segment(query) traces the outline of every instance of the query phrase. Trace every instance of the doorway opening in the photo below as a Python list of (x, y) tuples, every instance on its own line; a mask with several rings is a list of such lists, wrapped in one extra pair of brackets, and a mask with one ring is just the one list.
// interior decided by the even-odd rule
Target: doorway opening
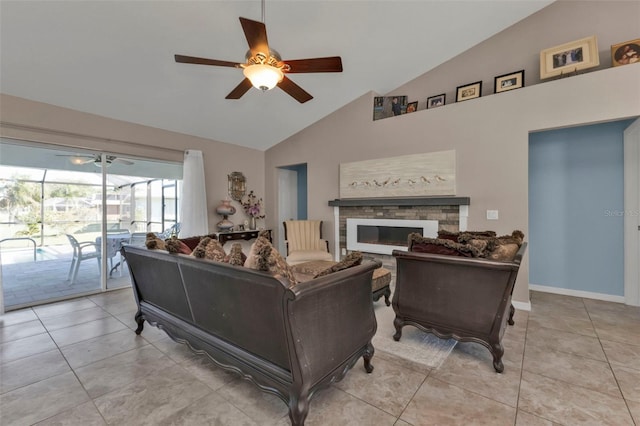
[(286, 253), (286, 249), (284, 241), (284, 231), (283, 222), (287, 220), (304, 220), (308, 219), (307, 204), (307, 163), (278, 167), (278, 249), (282, 254)]

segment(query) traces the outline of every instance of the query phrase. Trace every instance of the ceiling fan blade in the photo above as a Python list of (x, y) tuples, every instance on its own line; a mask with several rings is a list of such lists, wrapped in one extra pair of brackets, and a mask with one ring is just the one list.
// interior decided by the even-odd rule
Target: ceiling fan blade
[(233, 62), (210, 59), (195, 57), (180, 55), (174, 55), (176, 62), (181, 63), (197, 64), (206, 65), (218, 66), (231, 67), (238, 67), (240, 64)]
[(284, 76), (282, 82), (278, 83), (278, 87), (279, 87), (299, 102), (304, 103), (314, 98), (311, 95), (291, 80), (286, 76)]
[(332, 57), (316, 58), (285, 61), (281, 61), (289, 65), (290, 69), (287, 73), (305, 73), (328, 72), (343, 72), (341, 57), (337, 56)]
[(133, 162), (125, 159), (119, 158), (115, 158), (111, 161), (114, 162), (115, 162), (126, 165), (132, 165), (135, 163)]
[(240, 99), (252, 86), (252, 84), (249, 79), (245, 78), (246, 79), (243, 79), (241, 83), (232, 90), (225, 98), (226, 99)]
[(246, 18), (240, 17), (240, 21), (253, 57), (259, 52), (269, 57), (269, 52), (270, 52), (267, 39), (266, 27), (264, 23), (257, 21), (250, 20)]

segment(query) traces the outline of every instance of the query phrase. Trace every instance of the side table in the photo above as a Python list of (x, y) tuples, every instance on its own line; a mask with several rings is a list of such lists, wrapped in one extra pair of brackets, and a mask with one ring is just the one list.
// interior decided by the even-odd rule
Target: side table
[[(228, 241), (235, 240), (246, 240), (246, 241), (257, 238), (259, 234), (262, 230), (245, 230), (243, 231), (238, 231), (218, 232), (214, 233), (214, 234), (222, 246)], [(269, 240), (272, 241), (272, 231), (269, 229), (265, 229), (269, 234)]]

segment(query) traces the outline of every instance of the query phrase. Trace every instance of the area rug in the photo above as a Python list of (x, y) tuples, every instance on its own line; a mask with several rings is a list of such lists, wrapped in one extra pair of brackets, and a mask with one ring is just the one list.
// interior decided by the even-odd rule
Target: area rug
[(400, 340), (396, 342), (392, 337), (395, 333), (395, 329), (393, 323), (395, 316), (393, 309), (381, 303), (376, 303), (375, 310), (378, 324), (378, 328), (372, 342), (376, 351), (383, 351), (404, 359), (424, 365), (430, 368), (437, 369), (445, 360), (457, 343), (454, 339), (441, 339), (430, 333), (426, 333), (413, 326), (405, 326), (402, 330), (402, 336)]

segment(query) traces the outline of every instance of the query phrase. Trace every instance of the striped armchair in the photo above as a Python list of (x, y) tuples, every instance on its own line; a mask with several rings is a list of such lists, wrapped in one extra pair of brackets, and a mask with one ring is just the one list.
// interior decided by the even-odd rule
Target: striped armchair
[(293, 220), (283, 222), (284, 228), (284, 234), (287, 251), (287, 256), (286, 260), (289, 265), (293, 265), (311, 261), (326, 260), (331, 261), (333, 258), (329, 251), (328, 241), (322, 239), (322, 221), (318, 220)]

